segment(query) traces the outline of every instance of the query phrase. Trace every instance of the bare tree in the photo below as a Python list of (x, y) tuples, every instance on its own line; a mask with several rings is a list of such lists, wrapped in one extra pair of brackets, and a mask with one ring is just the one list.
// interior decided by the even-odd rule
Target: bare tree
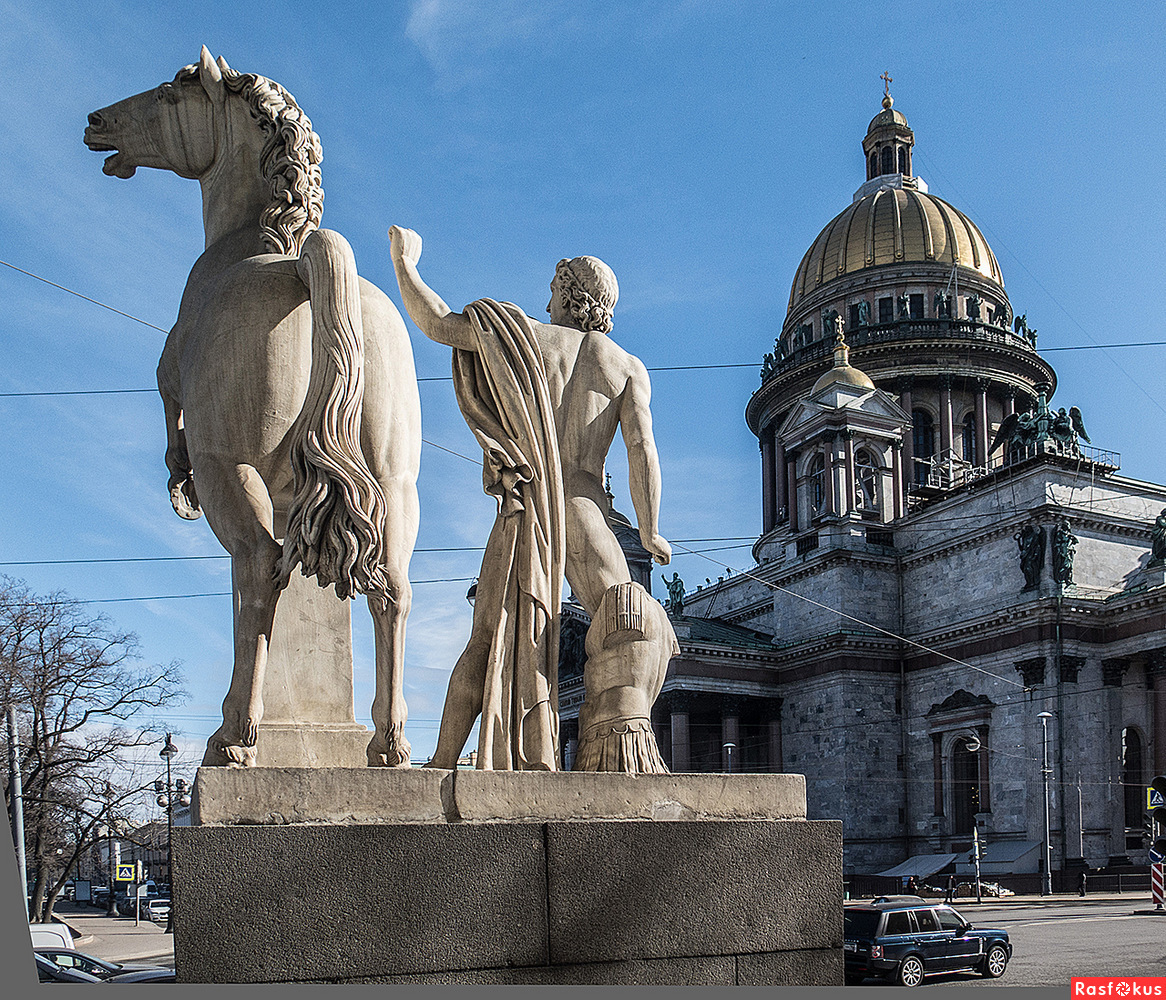
[[(76, 860), (101, 832), (100, 827), (116, 820), (133, 798), (149, 788), (134, 752), (159, 741), (162, 730), (152, 716), (185, 697), (177, 664), (147, 666), (139, 659), (137, 635), (118, 631), (106, 616), (63, 594), (34, 595), (24, 583), (0, 575), (0, 693), (5, 707), (15, 706), (18, 718), (18, 750), (22, 768), (26, 851), (31, 884), (29, 919), (39, 920), (49, 913)], [(12, 810), (10, 790), (5, 786), (6, 805)]]

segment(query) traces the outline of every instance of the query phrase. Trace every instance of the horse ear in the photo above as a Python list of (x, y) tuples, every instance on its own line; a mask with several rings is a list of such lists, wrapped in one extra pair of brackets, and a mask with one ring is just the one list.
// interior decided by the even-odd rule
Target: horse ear
[(225, 96), (225, 90), (222, 83), (222, 74), (220, 68), (216, 63), (208, 48), (204, 45), (201, 50), (199, 66), (199, 79), (209, 97), (216, 102), (221, 102)]
[(225, 73), (232, 71), (224, 57), (220, 55), (217, 59), (217, 63), (221, 71)]

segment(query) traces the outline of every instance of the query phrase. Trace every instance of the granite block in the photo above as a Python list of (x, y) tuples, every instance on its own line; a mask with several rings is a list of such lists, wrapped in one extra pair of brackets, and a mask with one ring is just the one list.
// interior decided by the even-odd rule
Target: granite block
[(550, 959), (554, 964), (842, 947), (841, 824), (837, 821), (726, 821), (658, 823), (629, 821), (551, 824), (547, 825)]
[(312, 825), (180, 828), (174, 830), (175, 959), (180, 982), (274, 982), (366, 977), (495, 966), (548, 964), (544, 831), (539, 824), (498, 824), (474, 827), (445, 825)]
[(778, 985), (783, 986), (807, 985), (820, 986), (842, 986), (844, 982), (844, 957), (842, 949), (830, 948), (748, 954), (737, 956), (737, 985), (748, 986)]

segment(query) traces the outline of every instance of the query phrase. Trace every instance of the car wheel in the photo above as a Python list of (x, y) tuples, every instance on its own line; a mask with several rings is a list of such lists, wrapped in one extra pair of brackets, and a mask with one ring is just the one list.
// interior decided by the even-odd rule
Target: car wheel
[(1008, 955), (1006, 949), (1001, 945), (997, 944), (992, 946), (985, 957), (981, 970), (983, 975), (990, 978), (998, 978), (1004, 974), (1008, 961)]
[(900, 985), (907, 987), (916, 987), (921, 985), (924, 977), (924, 969), (922, 960), (917, 955), (908, 955), (900, 964), (897, 973), (897, 980)]

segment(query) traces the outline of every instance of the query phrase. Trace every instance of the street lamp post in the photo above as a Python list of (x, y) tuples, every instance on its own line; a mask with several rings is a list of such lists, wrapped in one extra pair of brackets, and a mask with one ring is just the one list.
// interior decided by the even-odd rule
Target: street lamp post
[(731, 742), (725, 742), (722, 747), (726, 755), (726, 769), (727, 773), (733, 773), (733, 751), (737, 748), (735, 743)]
[(114, 882), (115, 866), (113, 852), (113, 837), (112, 818), (111, 814), (114, 794), (111, 783), (106, 781), (105, 788), (106, 811), (105, 815), (107, 840), (108, 884), (109, 890), (107, 905), (107, 916), (113, 918), (116, 914), (114, 892), (115, 880)]
[(1042, 895), (1051, 895), (1052, 891), (1051, 868), (1051, 853), (1049, 783), (1051, 774), (1048, 751), (1048, 720), (1054, 717), (1051, 712), (1042, 712), (1038, 714), (1042, 724), (1042, 767), (1041, 771), (1043, 784), (1044, 853), (1044, 868), (1042, 884)]
[(173, 933), (173, 857), (172, 853), (173, 811), (175, 792), (177, 792), (180, 804), (186, 805), (190, 801), (186, 794), (186, 782), (180, 778), (176, 784), (171, 781), (171, 760), (178, 752), (172, 741), (172, 734), (167, 733), (165, 743), (159, 754), (166, 762), (166, 778), (164, 795), (159, 787), (160, 781), (155, 783), (155, 788), (158, 793), (157, 802), (166, 808), (168, 825), (167, 850), (167, 878), (170, 884), (171, 903), (167, 918), (166, 933)]

